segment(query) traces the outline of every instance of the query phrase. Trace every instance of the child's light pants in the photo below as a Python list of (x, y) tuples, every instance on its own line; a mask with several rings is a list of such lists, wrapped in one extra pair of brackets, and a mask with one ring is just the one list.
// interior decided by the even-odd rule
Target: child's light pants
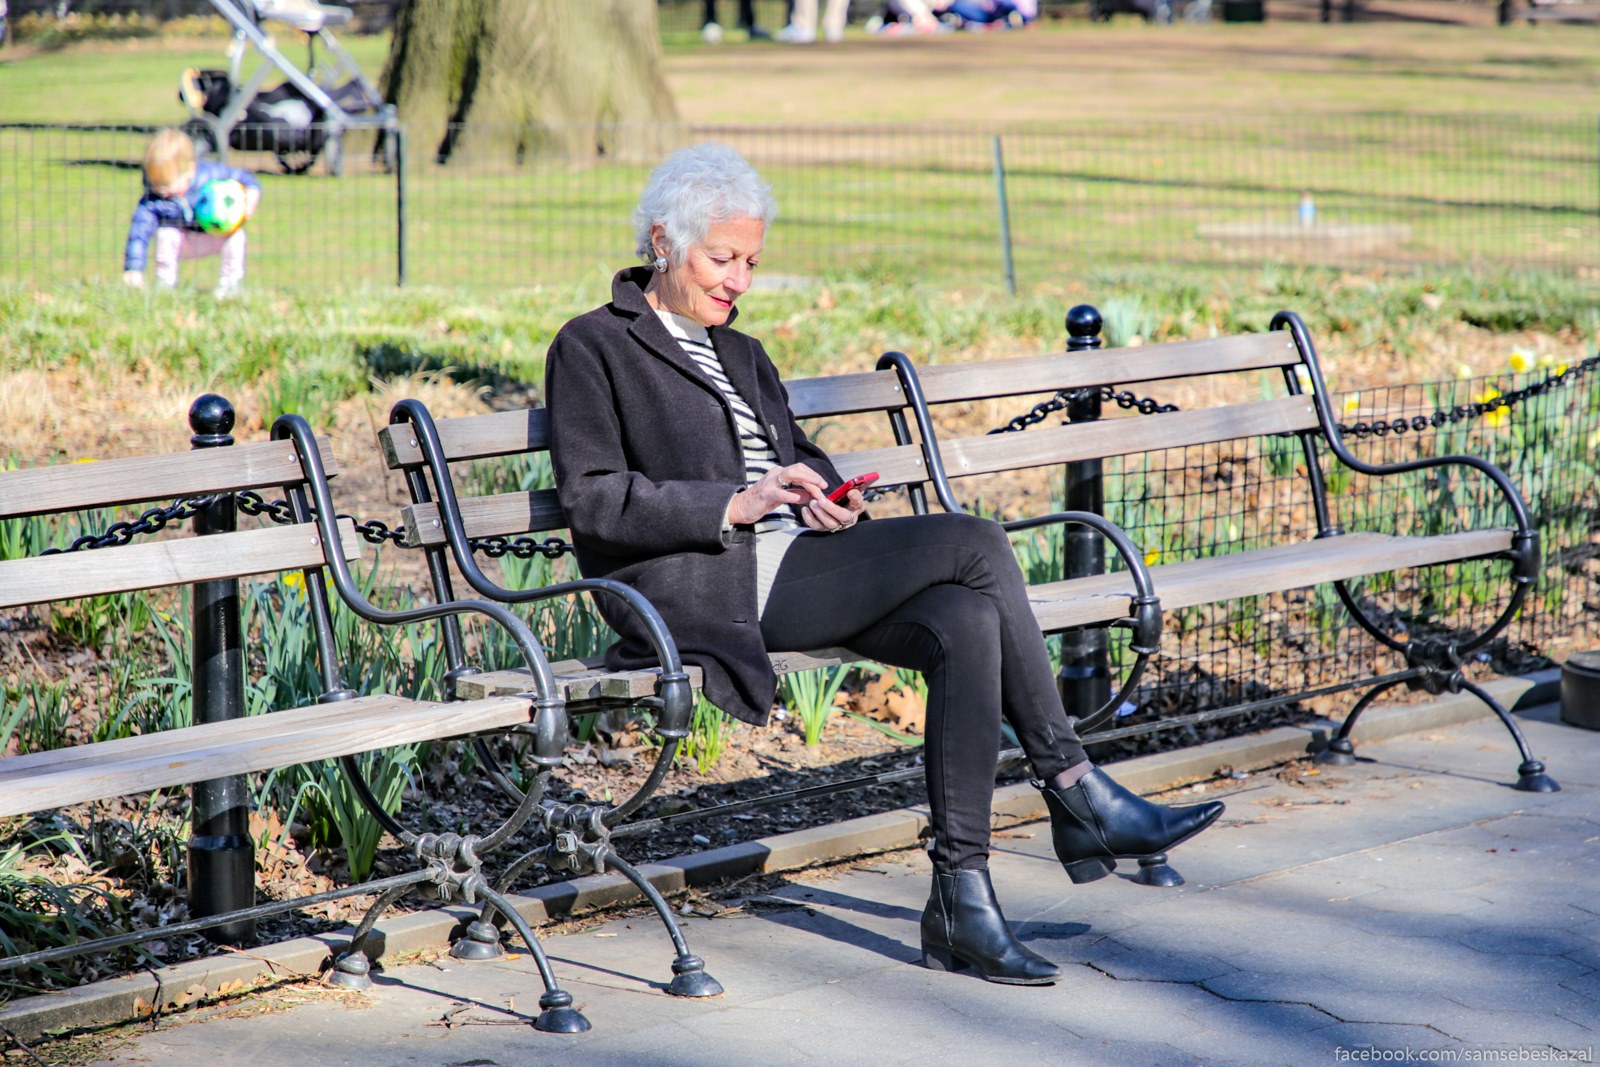
[(179, 261), (216, 255), (221, 259), (217, 292), (226, 295), (237, 291), (244, 277), (247, 245), (245, 229), (241, 228), (228, 236), (164, 226), (157, 230), (153, 243), (154, 268), (158, 285), (171, 288), (178, 283)]

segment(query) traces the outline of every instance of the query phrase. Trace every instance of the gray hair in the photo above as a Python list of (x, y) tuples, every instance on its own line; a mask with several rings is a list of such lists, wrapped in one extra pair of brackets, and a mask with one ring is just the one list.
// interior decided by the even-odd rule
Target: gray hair
[(712, 224), (736, 218), (756, 218), (769, 225), (777, 212), (770, 186), (744, 157), (732, 148), (711, 141), (676, 151), (653, 171), (633, 215), (639, 256), (647, 262), (654, 258), (651, 240), (653, 226), (662, 225), (668, 257), (674, 265), (682, 264), (689, 248), (703, 241)]

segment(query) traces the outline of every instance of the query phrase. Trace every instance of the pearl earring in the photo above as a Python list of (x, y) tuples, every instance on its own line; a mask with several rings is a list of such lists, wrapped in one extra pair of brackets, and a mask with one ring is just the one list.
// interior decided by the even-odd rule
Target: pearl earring
[(657, 273), (664, 273), (667, 269), (668, 264), (665, 256), (659, 255), (654, 259), (652, 266)]

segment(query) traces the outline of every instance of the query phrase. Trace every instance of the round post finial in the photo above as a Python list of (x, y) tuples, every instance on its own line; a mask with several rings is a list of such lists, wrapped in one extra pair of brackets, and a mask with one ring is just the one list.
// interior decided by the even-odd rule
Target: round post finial
[(1101, 347), (1102, 342), (1100, 335), (1103, 324), (1101, 313), (1093, 305), (1081, 304), (1071, 308), (1066, 315), (1065, 324), (1069, 336), (1067, 346), (1069, 350), (1077, 350)]
[(233, 445), (233, 439), (230, 432), (235, 423), (235, 410), (229, 400), (217, 394), (209, 393), (197, 398), (190, 407), (188, 416), (189, 424), (195, 432), (191, 439), (191, 446), (197, 448)]

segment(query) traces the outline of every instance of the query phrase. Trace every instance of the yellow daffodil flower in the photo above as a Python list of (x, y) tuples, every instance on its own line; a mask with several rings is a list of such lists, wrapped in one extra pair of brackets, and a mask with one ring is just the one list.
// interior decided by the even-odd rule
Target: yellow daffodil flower
[(1535, 361), (1533, 354), (1523, 349), (1517, 348), (1512, 351), (1509, 362), (1511, 371), (1516, 374), (1525, 373), (1533, 368)]
[[(1497, 429), (1505, 425), (1510, 416), (1510, 409), (1505, 406), (1499, 406), (1485, 413), (1483, 417), (1484, 423), (1491, 428)], [(1501, 397), (1502, 393), (1494, 387), (1488, 387), (1474, 398), (1479, 403), (1487, 403)]]

